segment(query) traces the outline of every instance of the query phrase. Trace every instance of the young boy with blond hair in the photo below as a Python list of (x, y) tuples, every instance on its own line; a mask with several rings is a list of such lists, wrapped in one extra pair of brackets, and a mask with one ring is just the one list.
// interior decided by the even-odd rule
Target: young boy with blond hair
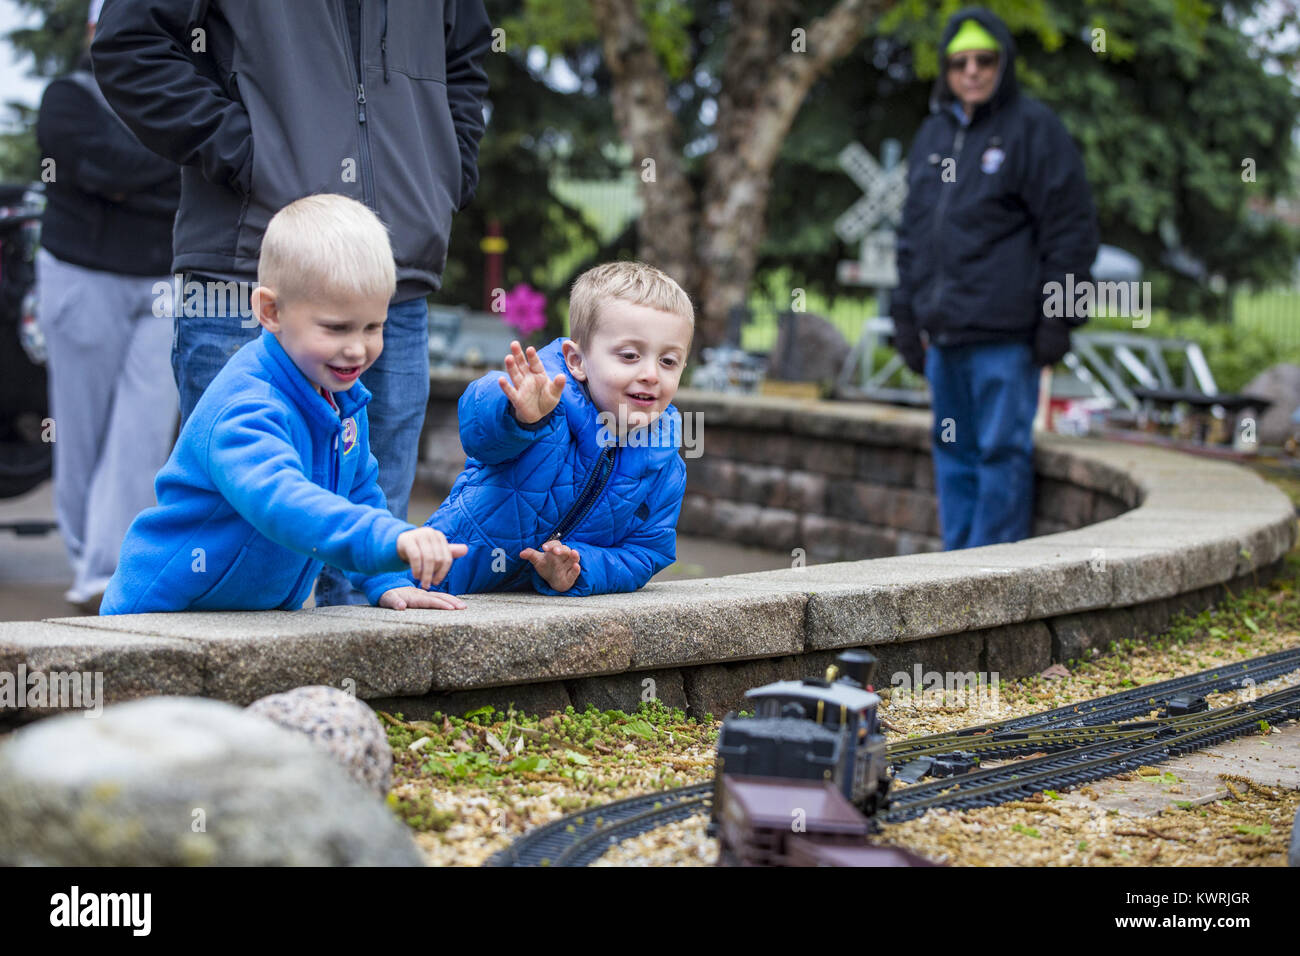
[[(459, 401), (460, 438), (469, 460), (447, 497), (426, 525), (470, 546), (469, 557), (457, 561), (437, 589), (451, 594), (528, 589), (544, 594), (581, 596), (636, 590), (675, 560), (675, 530), (685, 487), (685, 465), (680, 455), (681, 417), (671, 404), (690, 350), (695, 315), (689, 297), (669, 276), (641, 262), (614, 262), (586, 271), (573, 285), (570, 302), (571, 338), (557, 338), (539, 351), (513, 342), (502, 372), (489, 372), (470, 386)], [(413, 607), (433, 600), (432, 594), (416, 592)]]
[(390, 515), (377, 482), (378, 464), (369, 449), (366, 407), (371, 393), (357, 380), (383, 350), (383, 326), (397, 281), (387, 230), (373, 213), (357, 201), (338, 195), (313, 195), (287, 205), (272, 218), (265, 233), (251, 305), (264, 331), (229, 360), (202, 395), (155, 483), (158, 505), (139, 514), (127, 533), (118, 567), (102, 600), (101, 615), (152, 611), (293, 609), (302, 607), (324, 563), (342, 569), (373, 604), (401, 610), (418, 601), (420, 607), (463, 608), (464, 603), (449, 595), (420, 590), (438, 584), (465, 549), (431, 527), (417, 528)]

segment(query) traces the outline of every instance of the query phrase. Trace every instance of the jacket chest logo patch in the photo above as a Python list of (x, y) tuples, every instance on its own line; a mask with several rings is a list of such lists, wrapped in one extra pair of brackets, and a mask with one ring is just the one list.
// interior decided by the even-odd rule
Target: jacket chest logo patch
[(646, 520), (649, 516), (649, 508), (647, 503), (643, 501), (638, 507), (635, 512), (635, 518), (639, 520)]
[(358, 431), (356, 421), (354, 417), (349, 417), (343, 421), (342, 436), (342, 453), (345, 458), (348, 455), (356, 448)]
[(982, 171), (986, 174), (993, 174), (999, 169), (1005, 158), (1005, 154), (1003, 150), (996, 146), (992, 146), (983, 152), (980, 163)]

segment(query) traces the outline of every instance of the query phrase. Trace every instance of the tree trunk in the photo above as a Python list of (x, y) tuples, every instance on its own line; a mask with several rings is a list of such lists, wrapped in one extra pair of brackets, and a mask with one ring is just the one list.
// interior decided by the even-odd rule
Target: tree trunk
[[(692, 191), (684, 173), (675, 120), (668, 106), (666, 77), (652, 46), (636, 0), (591, 0), (612, 80), (615, 120), (642, 170), (643, 210), (639, 224), (639, 255), (676, 278), (695, 298), (698, 310), (696, 348), (722, 342), (730, 309), (745, 303), (764, 233), (772, 169), (795, 116), (818, 76), (856, 45), (864, 27), (885, 5), (885, 0), (841, 0), (827, 14), (807, 25), (802, 44), (796, 44), (790, 30), (797, 25), (797, 5), (788, 0), (734, 0), (717, 118), (717, 146), (707, 160), (701, 212), (697, 214)], [(653, 180), (648, 182), (643, 160), (653, 159)]]
[(650, 42), (637, 0), (591, 0), (594, 18), (601, 36), (606, 65), (611, 72), (614, 116), (624, 140), (631, 146), (642, 181), (640, 189), (643, 207), (638, 229), (640, 257), (669, 274), (689, 292), (694, 292), (699, 278), (692, 243), (696, 214), (692, 191), (684, 170), (675, 119), (667, 103), (668, 81)]
[[(804, 50), (796, 49), (787, 20), (778, 28), (780, 0), (753, 0), (735, 6), (723, 78), (731, 87), (718, 106), (719, 148), (709, 155), (702, 213), (696, 245), (700, 280), (700, 332), (704, 345), (723, 341), (729, 310), (746, 303), (765, 229), (772, 170), (794, 119), (817, 77), (857, 45), (864, 27), (883, 7), (883, 0), (841, 0), (829, 13), (807, 25)], [(762, 60), (761, 45), (748, 35), (757, 21), (768, 27), (768, 52), (774, 47), (783, 51), (773, 59)]]

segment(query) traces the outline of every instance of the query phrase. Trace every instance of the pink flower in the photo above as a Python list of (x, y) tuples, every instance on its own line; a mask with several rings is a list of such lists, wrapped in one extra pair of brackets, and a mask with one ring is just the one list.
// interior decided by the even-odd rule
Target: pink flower
[(522, 336), (527, 336), (544, 327), (546, 322), (545, 311), (545, 295), (524, 284), (520, 284), (505, 295), (503, 319), (506, 323), (516, 328)]

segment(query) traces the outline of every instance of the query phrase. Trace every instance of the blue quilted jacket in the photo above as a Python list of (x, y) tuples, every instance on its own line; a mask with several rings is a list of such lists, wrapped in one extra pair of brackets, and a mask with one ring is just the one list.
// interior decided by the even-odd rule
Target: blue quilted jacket
[(389, 514), (377, 481), (378, 465), (368, 446), (367, 389), (359, 382), (334, 396), (341, 413), (336, 413), (289, 358), (272, 334), (265, 331), (230, 358), (199, 400), (155, 484), (158, 505), (139, 514), (127, 532), (116, 571), (101, 602), (101, 615), (155, 611), (296, 609), (303, 605), (325, 561), (343, 570), (374, 604), (386, 589), (411, 584), (396, 550), (397, 536), (413, 527)]
[(530, 427), (519, 423), (497, 380), (506, 373), (493, 370), (470, 385), (459, 401), (460, 440), (468, 457), (465, 469), (427, 525), (442, 531), (449, 541), (467, 543), (468, 555), (455, 561), (447, 578), (435, 589), (455, 594), (528, 589), (551, 595), (557, 594), (519, 553), (556, 536), (579, 552), (582, 571), (568, 596), (634, 591), (675, 560), (675, 531), (685, 487), (685, 465), (680, 455), (681, 419), (676, 407), (668, 406), (658, 422), (618, 447), (603, 427), (585, 386), (575, 381), (564, 367), (561, 337), (537, 353), (551, 377), (563, 371), (568, 378), (560, 402), (550, 415)]

